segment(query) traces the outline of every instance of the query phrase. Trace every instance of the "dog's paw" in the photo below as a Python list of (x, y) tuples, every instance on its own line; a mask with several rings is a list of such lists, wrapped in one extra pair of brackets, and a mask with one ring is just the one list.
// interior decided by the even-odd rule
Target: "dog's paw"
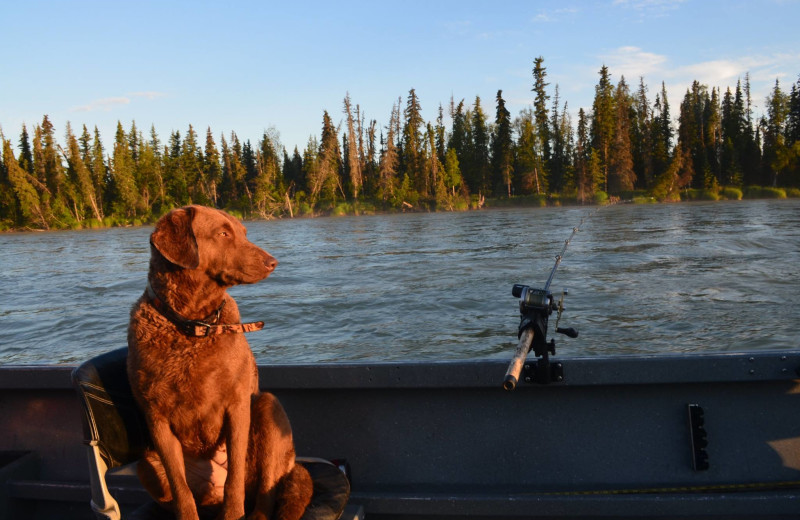
[(217, 514), (216, 520), (245, 520), (245, 515), (243, 508), (241, 511), (237, 511), (230, 509), (221, 511), (218, 516)]

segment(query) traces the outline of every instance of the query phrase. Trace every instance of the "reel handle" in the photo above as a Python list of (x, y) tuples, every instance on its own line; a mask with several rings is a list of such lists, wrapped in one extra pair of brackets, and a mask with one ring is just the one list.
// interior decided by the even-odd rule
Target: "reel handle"
[(578, 337), (578, 331), (575, 329), (571, 327), (567, 328), (558, 327), (556, 330), (557, 333), (564, 334), (570, 338), (574, 338)]

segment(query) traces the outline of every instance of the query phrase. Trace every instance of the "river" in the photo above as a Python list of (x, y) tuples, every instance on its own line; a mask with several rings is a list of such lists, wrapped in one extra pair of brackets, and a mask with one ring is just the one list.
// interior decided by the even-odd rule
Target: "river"
[[(232, 288), (244, 321), (266, 320), (266, 329), (247, 336), (260, 363), (442, 360), (511, 357), (516, 344), (518, 305), (510, 290), (516, 282), (542, 287), (566, 238), (584, 217), (585, 221), (571, 242), (550, 289), (556, 294), (569, 288), (560, 325), (579, 329), (579, 338), (557, 337), (557, 355), (563, 357), (777, 350), (800, 348), (800, 200), (784, 200), (613, 206), (600, 209), (579, 207), (504, 209), (457, 213), (406, 214), (248, 222), (248, 237), (281, 261), (275, 273), (263, 283)], [(129, 309), (145, 287), (151, 227), (97, 230), (0, 234), (0, 364), (76, 364), (89, 357), (125, 345)]]

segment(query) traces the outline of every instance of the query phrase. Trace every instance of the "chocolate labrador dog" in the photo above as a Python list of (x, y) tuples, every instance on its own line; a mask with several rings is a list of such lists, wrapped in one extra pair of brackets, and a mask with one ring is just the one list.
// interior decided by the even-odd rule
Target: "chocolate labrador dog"
[(242, 324), (236, 303), (225, 290), (233, 285), (255, 283), (267, 277), (276, 268), (277, 260), (247, 240), (245, 226), (225, 212), (201, 206), (191, 206), (171, 211), (158, 221), (151, 236), (151, 253), (147, 289), (132, 309), (128, 335), (128, 372), (133, 392), (146, 418), (154, 446), (139, 463), (138, 474), (144, 486), (157, 502), (173, 510), (179, 520), (198, 519), (198, 508), (217, 510), (219, 519), (243, 519), (247, 510), (249, 519), (275, 518), (297, 520), (310, 502), (313, 486), (308, 472), (296, 463), (290, 423), (280, 403), (272, 394), (259, 392), (258, 375), (254, 358), (243, 333), (263, 327), (262, 322)]

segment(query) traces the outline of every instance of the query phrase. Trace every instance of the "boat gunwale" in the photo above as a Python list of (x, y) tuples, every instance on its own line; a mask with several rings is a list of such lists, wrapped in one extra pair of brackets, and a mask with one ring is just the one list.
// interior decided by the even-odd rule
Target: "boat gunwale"
[[(564, 364), (565, 381), (546, 385), (520, 383), (516, 391), (540, 388), (611, 385), (673, 384), (775, 381), (792, 381), (800, 378), (800, 349), (774, 351), (654, 355), (639, 356), (635, 355), (592, 357), (563, 357), (550, 360)], [(259, 364), (258, 369), (262, 388), (271, 390), (292, 389), (381, 389), (500, 388), (508, 361), (497, 359), (470, 360), (333, 363)], [(70, 378), (74, 365), (2, 365), (0, 369), (0, 390), (61, 390), (73, 388)], [(527, 363), (536, 362), (531, 356)]]

